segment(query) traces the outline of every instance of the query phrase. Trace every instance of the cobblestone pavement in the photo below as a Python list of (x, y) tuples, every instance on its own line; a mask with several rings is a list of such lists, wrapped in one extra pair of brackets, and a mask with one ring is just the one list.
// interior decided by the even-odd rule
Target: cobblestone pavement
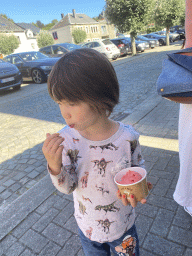
[[(5, 93), (1, 94), (0, 109), (1, 129), (0, 158), (0, 255), (19, 255), (23, 256), (32, 255), (49, 255), (80, 256), (84, 255), (77, 235), (77, 227), (73, 215), (73, 201), (72, 196), (64, 195), (55, 190), (46, 171), (46, 164), (41, 149), (46, 132), (57, 132), (64, 124), (56, 105), (49, 97), (46, 90), (46, 84), (41, 85), (25, 84), (20, 91), (9, 94)], [(121, 86), (120, 104), (116, 107), (112, 118), (117, 119), (123, 119), (124, 123), (133, 124), (141, 135), (140, 139), (149, 179), (154, 187), (148, 198), (148, 204), (137, 207), (137, 217), (136, 222), (140, 240), (141, 256), (175, 256), (180, 255), (187, 256), (192, 255), (192, 228), (191, 217), (179, 206), (173, 201), (172, 196), (178, 176), (179, 168), (177, 133), (178, 113), (179, 105), (165, 100), (156, 95), (155, 82), (161, 70), (161, 65), (166, 53), (161, 50), (177, 50), (181, 47), (178, 43), (168, 48), (154, 49), (152, 53), (143, 54), (139, 56), (126, 58), (113, 62)]]

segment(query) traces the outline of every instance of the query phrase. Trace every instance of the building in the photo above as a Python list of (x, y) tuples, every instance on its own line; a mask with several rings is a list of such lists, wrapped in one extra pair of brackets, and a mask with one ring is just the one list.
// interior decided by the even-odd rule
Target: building
[(49, 30), (49, 31), (52, 35), (54, 39), (55, 43), (74, 43), (74, 41), (72, 35), (73, 30), (78, 29), (83, 30), (85, 31), (87, 35), (86, 42), (92, 41), (104, 38), (114, 38), (116, 34), (115, 31), (114, 25), (110, 24), (103, 16), (103, 20), (97, 21), (84, 14), (75, 13), (77, 12), (73, 8), (72, 13), (68, 13), (67, 15), (61, 14), (62, 19)]
[(5, 18), (3, 18), (0, 14), (0, 33), (7, 34), (5, 35), (10, 35), (12, 34), (16, 36), (19, 40), (20, 44), (19, 46), (14, 52), (21, 52), (28, 51), (37, 50), (39, 49), (37, 45), (36, 36), (33, 32), (33, 31), (20, 26), (15, 23), (12, 22)]

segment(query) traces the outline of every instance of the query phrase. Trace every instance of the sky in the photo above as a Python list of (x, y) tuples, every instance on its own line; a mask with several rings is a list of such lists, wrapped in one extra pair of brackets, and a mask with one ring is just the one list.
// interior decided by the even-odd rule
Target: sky
[(102, 11), (105, 5), (105, 0), (9, 0), (7, 1), (2, 1), (1, 4), (0, 13), (5, 14), (10, 18), (16, 23), (20, 23), (23, 22), (28, 23), (35, 22), (39, 19), (42, 23), (46, 24), (50, 23), (53, 19), (61, 20), (61, 13), (67, 14), (68, 13), (72, 13), (72, 9), (76, 9), (76, 13), (83, 13), (87, 15), (92, 18), (99, 15)]

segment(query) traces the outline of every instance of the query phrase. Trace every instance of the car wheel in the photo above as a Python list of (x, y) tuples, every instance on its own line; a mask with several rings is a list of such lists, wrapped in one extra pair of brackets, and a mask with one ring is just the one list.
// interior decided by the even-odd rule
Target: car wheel
[(34, 69), (32, 72), (32, 79), (36, 84), (40, 84), (44, 82), (44, 80), (45, 80), (43, 75), (41, 71), (38, 69)]
[(160, 46), (164, 45), (164, 42), (161, 38), (159, 41), (159, 45), (162, 45)]
[(15, 90), (19, 90), (21, 87), (21, 85), (18, 85), (12, 88)]

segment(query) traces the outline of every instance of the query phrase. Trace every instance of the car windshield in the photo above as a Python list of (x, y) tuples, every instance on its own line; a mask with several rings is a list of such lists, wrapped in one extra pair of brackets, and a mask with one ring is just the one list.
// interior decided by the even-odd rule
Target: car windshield
[(106, 45), (112, 44), (112, 42), (108, 39), (101, 41)]
[(39, 52), (28, 52), (24, 53), (19, 53), (19, 56), (25, 61), (30, 61), (42, 59), (49, 58), (48, 56), (43, 54)]
[(72, 51), (73, 50), (83, 48), (79, 45), (73, 44), (62, 44), (64, 45), (59, 45), (65, 47), (67, 50)]

